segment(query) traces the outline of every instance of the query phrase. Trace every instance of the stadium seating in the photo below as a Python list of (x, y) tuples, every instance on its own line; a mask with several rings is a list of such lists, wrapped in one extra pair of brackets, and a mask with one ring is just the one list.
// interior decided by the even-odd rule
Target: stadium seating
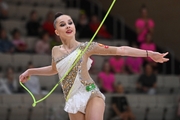
[[(135, 115), (137, 120), (144, 120), (145, 117), (148, 120), (162, 120), (163, 118), (166, 120), (172, 120), (175, 118), (177, 103), (177, 93), (179, 92), (180, 86), (179, 76), (173, 75), (161, 75), (157, 74), (157, 95), (152, 95), (152, 96), (141, 94), (137, 94), (135, 90), (135, 85), (139, 75), (116, 75), (116, 82), (121, 82), (125, 89), (129, 94), (126, 95), (127, 98), (132, 110)], [(0, 94), (0, 120), (13, 120), (17, 119), (21, 120), (44, 120), (48, 119), (61, 120), (66, 120), (68, 117), (67, 113), (65, 113), (63, 109), (65, 100), (60, 86), (54, 92), (58, 94), (53, 94), (44, 101), (37, 104), (37, 106), (33, 108), (32, 105), (33, 101), (29, 94), (18, 94), (8, 95)], [(25, 26), (26, 21), (29, 17), (30, 10), (37, 10), (37, 11), (42, 21), (45, 18), (48, 11), (51, 10), (56, 13), (56, 12), (60, 12), (68, 14), (77, 22), (80, 12), (80, 10), (76, 8), (65, 8), (65, 3), (61, 0), (6, 0), (9, 4), (9, 13), (10, 19), (5, 21), (1, 21), (1, 23), (6, 30), (10, 33), (14, 28), (18, 28), (21, 31), (23, 35), (26, 35)], [(1, 67), (0, 78), (3, 74), (2, 71), (4, 71), (6, 67), (10, 65), (14, 66), (16, 71), (15, 76), (17, 80), (22, 71), (26, 69), (29, 61), (32, 61), (35, 67), (39, 67), (49, 65), (51, 64), (51, 55), (25, 54), (6, 54), (0, 53), (0, 69)], [(58, 76), (53, 76), (49, 77), (39, 76), (40, 80), (41, 87), (46, 87), (47, 91), (51, 90), (54, 85), (58, 82)], [(103, 44), (112, 45), (128, 45), (127, 41), (121, 40), (116, 40), (110, 41), (102, 39), (96, 39), (95, 41)], [(106, 94), (106, 101), (105, 120), (109, 120), (108, 118), (111, 108), (111, 98), (114, 94)], [(100, 71), (103, 61), (108, 57), (97, 56), (93, 56), (94, 62), (94, 66), (97, 71)], [(34, 51), (35, 42), (39, 39), (34, 37), (27, 37), (25, 36), (24, 40), (28, 45), (28, 51)], [(90, 76), (97, 82), (97, 73)], [(38, 100), (45, 95), (34, 95)], [(80, 41), (89, 41), (89, 39), (80, 39)]]
[[(11, 118), (17, 117), (17, 115), (22, 117), (23, 119), (27, 118), (29, 114), (31, 115), (31, 119), (35, 119), (36, 118), (40, 119), (44, 119), (44, 117), (48, 117), (48, 115), (50, 115), (52, 111), (50, 110), (53, 110), (57, 112), (60, 111), (59, 113), (64, 115), (67, 116), (67, 112), (66, 114), (63, 110), (64, 103), (65, 101), (63, 95), (64, 94), (53, 94), (49, 96), (46, 100), (42, 102), (37, 104), (36, 108), (32, 108), (32, 102), (33, 104), (31, 97), (27, 94), (17, 94), (15, 95), (0, 95), (0, 114), (2, 114), (2, 116), (0, 116), (1, 120), (5, 120), (3, 119), (7, 117), (6, 115), (8, 114), (8, 109), (10, 109), (10, 112)], [(135, 94), (128, 94), (130, 95), (125, 95), (127, 98), (131, 108), (133, 112), (138, 120), (144, 120), (144, 117), (146, 117), (150, 120), (160, 120), (163, 116), (164, 111), (166, 114), (164, 117), (168, 118), (165, 120), (171, 120), (174, 118), (176, 105), (176, 99), (175, 95), (152, 95), (154, 96)], [(120, 96), (122, 95), (114, 94), (105, 94), (107, 107), (106, 108), (106, 118), (108, 118), (109, 110), (111, 110), (111, 97), (114, 96)], [(35, 95), (36, 99), (38, 100), (44, 96), (42, 95)], [(53, 112), (53, 116), (57, 116), (55, 117), (58, 118), (58, 113)], [(147, 108), (149, 109), (147, 113)], [(159, 116), (157, 118), (156, 114), (157, 115)], [(165, 110), (166, 107), (166, 111)]]
[(0, 59), (1, 57), (0, 62), (0, 64), (1, 70), (5, 70), (7, 66), (12, 66), (13, 65), (13, 61), (12, 56), (11, 54), (6, 54), (0, 53)]

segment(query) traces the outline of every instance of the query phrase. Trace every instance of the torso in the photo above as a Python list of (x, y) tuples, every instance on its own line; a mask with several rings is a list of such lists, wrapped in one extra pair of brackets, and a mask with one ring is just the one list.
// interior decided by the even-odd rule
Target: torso
[[(55, 60), (56, 61), (58, 62), (64, 58), (69, 55), (81, 45), (83, 43), (79, 43), (79, 45), (73, 49), (72, 48), (71, 52), (67, 53), (67, 51), (60, 46), (56, 46), (55, 53), (55, 55), (53, 57)], [(88, 60), (89, 59), (90, 59), (88, 55), (86, 53), (82, 56), (81, 69), (81, 77), (85, 80), (91, 80), (91, 78), (88, 72), (87, 64)]]

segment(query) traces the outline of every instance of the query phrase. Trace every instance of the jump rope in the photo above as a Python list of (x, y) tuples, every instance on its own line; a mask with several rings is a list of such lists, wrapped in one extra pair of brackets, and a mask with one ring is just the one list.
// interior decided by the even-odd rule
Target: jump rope
[(104, 17), (96, 31), (92, 37), (87, 45), (83, 51), (79, 51), (77, 57), (77, 58), (73, 64), (70, 68), (59, 81), (51, 90), (49, 93), (42, 98), (38, 100), (36, 100), (35, 96), (33, 94), (26, 86), (21, 83), (23, 82), (20, 82), (20, 85), (29, 93), (33, 100), (33, 102), (32, 106), (35, 107), (37, 103), (41, 102), (51, 95), (57, 87), (69, 73), (76, 64), (80, 59), (82, 56), (86, 51), (94, 39), (100, 29), (107, 17), (114, 5), (116, 1), (117, 0), (113, 0), (113, 1), (110, 6)]

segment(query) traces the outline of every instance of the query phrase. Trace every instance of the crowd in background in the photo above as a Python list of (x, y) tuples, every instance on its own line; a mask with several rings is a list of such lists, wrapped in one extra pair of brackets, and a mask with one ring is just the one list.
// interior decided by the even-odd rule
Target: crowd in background
[[(112, 56), (105, 60), (104, 61), (101, 71), (93, 72), (93, 65), (90, 71), (91, 74), (97, 74), (97, 83), (100, 89), (104, 93), (115, 93), (124, 94), (125, 90), (120, 82), (116, 83), (115, 75), (120, 74), (128, 74), (126, 75), (134, 74), (138, 74), (139, 76), (135, 85), (137, 93), (141, 93), (153, 95), (156, 94), (157, 72), (157, 64), (147, 57), (147, 58), (124, 57), (118, 56)], [(26, 22), (26, 36), (33, 37), (37, 37), (38, 39), (34, 46), (34, 48), (31, 52), (38, 54), (51, 54), (51, 48), (55, 45), (61, 44), (60, 38), (56, 36), (54, 32), (53, 20), (54, 20), (54, 11), (49, 11), (46, 16), (44, 20), (40, 21), (38, 15), (39, 14), (35, 9), (29, 13), (29, 18)], [(140, 10), (141, 16), (135, 21), (135, 25), (137, 34), (137, 39), (130, 43), (130, 46), (143, 49), (148, 50), (156, 51), (156, 45), (153, 41), (153, 36), (155, 25), (154, 21), (148, 15), (148, 11), (146, 6), (142, 6)], [(0, 52), (5, 53), (29, 53), (27, 44), (23, 38), (24, 37), (19, 29), (15, 28), (11, 31), (6, 31), (1, 23), (0, 25)], [(76, 21), (77, 37), (78, 39), (85, 38), (90, 38), (99, 26), (100, 22), (97, 15), (93, 15), (89, 18), (83, 10), (82, 11), (77, 22)], [(24, 91), (20, 88), (18, 88), (17, 81), (14, 75), (14, 68), (8, 65), (7, 69), (0, 80), (0, 93), (12, 94), (15, 93), (23, 93)], [(114, 120), (120, 116), (125, 120), (129, 119), (134, 120), (135, 118), (131, 110), (125, 97), (115, 98), (113, 96), (112, 100), (113, 116), (117, 116)], [(46, 88), (42, 88), (39, 82), (39, 78), (36, 76), (32, 76), (29, 81), (25, 85), (35, 94), (39, 94), (46, 93)], [(0, 20), (9, 20), (8, 13), (8, 4), (1, 0), (0, 1)], [(105, 25), (103, 25), (98, 33), (97, 38), (101, 38), (105, 40), (111, 39), (112, 35), (108, 31)], [(30, 61), (26, 68), (33, 68), (33, 63)]]

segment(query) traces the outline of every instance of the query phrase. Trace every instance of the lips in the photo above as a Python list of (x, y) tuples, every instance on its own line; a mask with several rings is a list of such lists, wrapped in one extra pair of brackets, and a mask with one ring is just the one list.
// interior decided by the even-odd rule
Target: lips
[(67, 30), (66, 33), (69, 34), (73, 32), (72, 30)]

